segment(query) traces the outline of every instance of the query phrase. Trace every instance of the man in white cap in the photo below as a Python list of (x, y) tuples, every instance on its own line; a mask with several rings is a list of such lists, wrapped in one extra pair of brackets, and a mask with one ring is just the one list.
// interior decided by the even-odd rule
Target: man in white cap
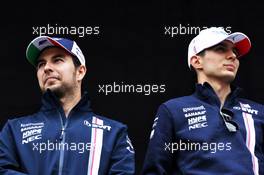
[(64, 175), (78, 175), (124, 174), (133, 175), (135, 170), (134, 153), (132, 145), (128, 137), (126, 125), (95, 114), (91, 110), (87, 94), (81, 92), (81, 87), (82, 81), (86, 73), (85, 59), (81, 50), (78, 46), (75, 41), (63, 38), (56, 38), (45, 36), (40, 36), (31, 41), (27, 49), (26, 56), (29, 62), (36, 67), (38, 82), (43, 95), (41, 108), (37, 113), (30, 115), (10, 120), (6, 123), (0, 134), (0, 175), (12, 175), (10, 174), (22, 175), (28, 174), (35, 175), (49, 175), (53, 174)]
[(211, 175), (235, 174), (252, 175), (264, 175), (264, 116), (263, 105), (257, 103), (240, 97), (240, 89), (231, 85), (236, 76), (239, 65), (240, 58), (250, 51), (251, 44), (249, 39), (245, 34), (237, 32), (229, 35), (221, 28), (212, 27), (201, 31), (189, 44), (188, 53), (188, 66), (195, 71), (197, 76), (197, 83), (195, 92), (191, 95), (173, 99), (163, 103), (159, 108), (154, 123), (149, 144), (144, 163), (142, 174), (147, 175), (180, 174)]

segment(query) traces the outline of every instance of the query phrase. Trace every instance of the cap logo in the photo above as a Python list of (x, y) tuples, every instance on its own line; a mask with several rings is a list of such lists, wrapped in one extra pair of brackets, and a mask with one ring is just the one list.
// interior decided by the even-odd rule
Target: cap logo
[(213, 32), (217, 33), (227, 35), (227, 34), (223, 29), (221, 30), (216, 30)]
[(76, 48), (76, 54), (80, 56), (81, 50), (80, 52), (79, 48), (76, 47), (75, 50)]
[(62, 40), (62, 38), (52, 38), (57, 41), (59, 40)]
[(198, 53), (197, 52), (195, 44), (195, 41), (197, 40), (193, 40), (193, 46), (194, 44), (193, 49), (194, 53)]
[(41, 40), (41, 42), (40, 40), (38, 44), (39, 46), (45, 44), (43, 43), (47, 42), (47, 40)]

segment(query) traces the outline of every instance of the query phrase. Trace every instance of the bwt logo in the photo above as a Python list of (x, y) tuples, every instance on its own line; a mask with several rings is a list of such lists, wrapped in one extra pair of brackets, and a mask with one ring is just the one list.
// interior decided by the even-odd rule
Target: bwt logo
[(93, 123), (91, 124), (89, 121), (85, 120), (84, 121), (84, 125), (85, 125), (89, 127), (101, 129), (105, 130), (105, 129), (109, 131), (111, 130), (111, 126), (105, 125), (100, 125)]
[(257, 115), (258, 114), (258, 110), (252, 109), (250, 105), (248, 104), (246, 104), (240, 103), (241, 109), (242, 111), (252, 114), (256, 114)]

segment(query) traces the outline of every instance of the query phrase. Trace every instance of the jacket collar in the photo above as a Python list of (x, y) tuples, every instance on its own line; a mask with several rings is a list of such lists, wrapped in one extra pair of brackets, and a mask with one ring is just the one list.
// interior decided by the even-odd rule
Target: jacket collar
[[(42, 105), (41, 109), (42, 111), (49, 110), (57, 109), (58, 110), (62, 110), (62, 107), (59, 100), (52, 91), (48, 89), (43, 95), (42, 98)], [(87, 91), (86, 93), (85, 91), (81, 99), (74, 108), (76, 111), (76, 109), (82, 111), (91, 111), (90, 104), (90, 102)]]
[[(196, 84), (196, 89), (194, 95), (200, 99), (207, 102), (207, 103), (216, 105), (220, 108), (221, 103), (217, 95), (211, 85), (207, 82), (206, 82), (202, 84)], [(227, 106), (234, 104), (237, 102), (237, 96), (238, 98), (241, 94), (242, 90), (240, 87), (238, 87), (231, 85), (231, 92), (227, 97), (225, 102), (224, 107)]]

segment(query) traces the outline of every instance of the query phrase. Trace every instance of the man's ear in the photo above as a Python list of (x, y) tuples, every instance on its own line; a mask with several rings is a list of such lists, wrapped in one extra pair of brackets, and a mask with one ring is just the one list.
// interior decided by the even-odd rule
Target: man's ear
[(82, 81), (82, 79), (83, 79), (85, 75), (87, 70), (86, 67), (87, 66), (81, 65), (77, 68), (76, 76), (77, 80), (78, 81)]
[(202, 69), (202, 60), (201, 56), (195, 55), (194, 57), (193, 55), (190, 61), (190, 65), (191, 64), (193, 68), (197, 70), (198, 69)]

